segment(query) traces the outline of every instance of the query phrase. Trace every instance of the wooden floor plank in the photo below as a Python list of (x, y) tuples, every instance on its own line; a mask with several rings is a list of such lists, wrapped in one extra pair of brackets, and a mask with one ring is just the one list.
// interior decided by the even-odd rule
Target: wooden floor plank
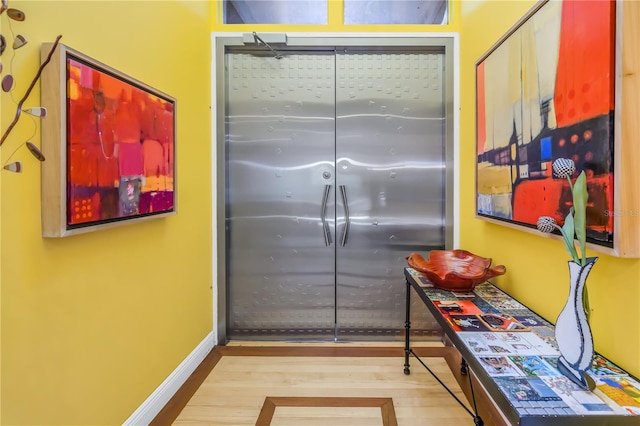
[[(398, 424), (415, 424), (414, 417), (453, 421), (461, 425), (472, 424), (470, 416), (429, 375), (423, 368), (416, 368), (409, 377), (403, 374), (403, 356), (371, 357), (359, 357), (277, 356), (273, 353), (261, 358), (251, 352), (252, 356), (224, 356), (176, 420), (175, 424), (189, 424), (193, 419), (192, 415), (197, 414), (198, 418), (216, 419), (218, 415), (227, 419), (234, 410), (245, 419), (248, 411), (255, 410), (255, 419), (262, 417), (261, 408), (265, 397), (280, 398), (308, 398), (319, 401), (314, 405), (322, 405), (329, 401), (336, 406), (345, 406), (357, 398), (389, 398), (400, 401), (395, 413), (398, 417)], [(443, 358), (429, 358), (427, 362), (437, 374), (449, 375), (445, 378), (451, 386), (457, 387), (455, 380)], [(460, 399), (465, 397), (458, 388)], [(210, 417), (202, 415), (208, 410)], [(253, 422), (236, 424), (257, 424)]]
[(273, 417), (276, 408), (276, 404), (274, 402), (271, 398), (267, 397), (261, 409), (257, 420), (255, 424), (257, 426), (269, 426)]
[(222, 357), (221, 353), (214, 348), (205, 358), (191, 375), (187, 381), (180, 387), (176, 393), (150, 423), (149, 426), (161, 426), (171, 424), (186, 405), (190, 399), (208, 376), (218, 362)]
[[(411, 375), (403, 374), (404, 348), (398, 345), (367, 346), (363, 345), (306, 345), (302, 344), (258, 346), (249, 344), (214, 348), (190, 378), (150, 425), (256, 425), (268, 425), (267, 420), (276, 417), (278, 424), (286, 424), (294, 419), (301, 422), (304, 418), (304, 407), (291, 411), (281, 410), (284, 417), (278, 417), (278, 404), (264, 406), (266, 398), (278, 398), (276, 402), (305, 398), (316, 403), (308, 405), (310, 417), (298, 425), (313, 424), (313, 418), (324, 402), (333, 401), (335, 407), (347, 407), (349, 401), (358, 398), (388, 402), (378, 405), (378, 414), (381, 424), (406, 426), (455, 424), (460, 425), (474, 425), (471, 416), (430, 375), (415, 359), (411, 359)], [(451, 370), (455, 350), (441, 345), (426, 344), (412, 349), (454, 392), (469, 407), (462, 389), (458, 385), (456, 376)], [(350, 426), (357, 426), (359, 420), (349, 421)]]
[[(364, 425), (372, 426), (378, 424), (385, 426), (397, 426), (397, 421), (393, 407), (393, 402), (391, 398), (374, 398), (352, 397), (345, 398), (335, 397), (267, 397), (255, 426), (284, 425), (290, 424), (300, 426), (311, 424), (316, 426), (323, 424), (330, 426), (347, 422), (352, 426), (360, 422)], [(278, 421), (273, 421), (274, 415)], [(276, 409), (278, 414), (275, 416)]]

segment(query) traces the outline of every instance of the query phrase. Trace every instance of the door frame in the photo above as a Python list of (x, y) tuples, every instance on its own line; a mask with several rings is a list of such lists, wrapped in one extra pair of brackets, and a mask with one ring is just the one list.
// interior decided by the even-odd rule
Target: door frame
[[(445, 222), (446, 248), (459, 247), (459, 102), (459, 36), (455, 33), (286, 33), (288, 48), (328, 50), (335, 48), (378, 48), (386, 53), (406, 48), (439, 47), (444, 49), (445, 70), (453, 70), (445, 73), (446, 165), (446, 194), (450, 195), (445, 204)], [(227, 308), (228, 304), (226, 258), (228, 243), (226, 239), (226, 211), (227, 207), (226, 192), (226, 180), (225, 107), (227, 99), (225, 83), (225, 53), (229, 47), (244, 46), (243, 33), (212, 33), (212, 83), (211, 87), (212, 111), (212, 143), (216, 144), (212, 152), (212, 162), (214, 171), (212, 175), (212, 187), (216, 189), (213, 198), (212, 239), (213, 243), (212, 276), (217, 281), (211, 285), (213, 292), (213, 329), (216, 345), (224, 345), (227, 341)]]

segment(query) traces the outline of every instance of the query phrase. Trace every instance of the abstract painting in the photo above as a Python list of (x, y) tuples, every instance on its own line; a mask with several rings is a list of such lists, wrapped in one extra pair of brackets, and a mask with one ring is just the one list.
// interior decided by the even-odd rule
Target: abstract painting
[(476, 213), (478, 217), (534, 228), (539, 216), (552, 216), (561, 225), (573, 203), (568, 180), (554, 177), (551, 165), (556, 158), (571, 158), (576, 164), (575, 178), (583, 169), (586, 175), (589, 196), (587, 208), (587, 238), (589, 242), (609, 247), (613, 246), (614, 176), (613, 152), (614, 140), (615, 1), (605, 0), (585, 1), (544, 1), (539, 3), (476, 63), (476, 167)]
[[(71, 231), (118, 223), (137, 218), (149, 218), (175, 213), (175, 135), (176, 101), (171, 97), (63, 45), (58, 59), (59, 81), (54, 83), (60, 88), (59, 92), (52, 90), (54, 100), (64, 107), (60, 117), (60, 140), (53, 141), (43, 133), (43, 144), (58, 144), (61, 150), (53, 156), (59, 158), (64, 187), (59, 188), (64, 195), (60, 203), (64, 211), (59, 220), (65, 219), (63, 229), (51, 236), (63, 236)], [(50, 84), (54, 82), (43, 79), (43, 84)]]

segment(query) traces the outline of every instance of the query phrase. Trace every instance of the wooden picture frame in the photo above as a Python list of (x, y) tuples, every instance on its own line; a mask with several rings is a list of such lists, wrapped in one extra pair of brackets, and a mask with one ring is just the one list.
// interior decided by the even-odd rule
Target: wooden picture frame
[[(63, 237), (139, 221), (176, 214), (176, 99), (81, 53), (60, 43), (41, 77), (41, 103), (47, 110), (47, 116), (42, 122), (42, 150), (46, 159), (42, 164), (42, 233), (44, 237)], [(43, 61), (51, 48), (51, 43), (44, 43), (41, 49), (41, 57)]]
[(637, 82), (623, 80), (621, 71), (623, 56), (632, 54), (630, 44), (636, 42), (622, 36), (630, 31), (630, 24), (622, 19), (622, 2), (601, 0), (588, 2), (552, 1), (544, 0), (539, 2), (476, 62), (476, 218), (542, 235), (536, 228), (537, 217), (552, 215), (560, 225), (571, 207), (571, 193), (567, 180), (553, 177), (551, 165), (556, 158), (571, 158), (576, 163), (576, 175), (584, 170), (587, 175), (589, 198), (587, 209), (587, 240), (589, 249), (621, 257), (640, 257), (640, 237), (637, 224), (640, 214), (637, 190), (625, 187), (633, 182), (629, 169), (634, 159), (619, 155), (638, 153), (638, 141), (629, 139), (622, 126), (629, 120), (629, 96), (621, 87), (637, 91)]

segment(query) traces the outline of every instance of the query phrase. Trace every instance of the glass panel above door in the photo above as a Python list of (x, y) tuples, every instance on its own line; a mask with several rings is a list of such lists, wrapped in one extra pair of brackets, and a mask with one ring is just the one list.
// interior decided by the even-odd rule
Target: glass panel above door
[(327, 24), (327, 0), (224, 0), (223, 7), (224, 24)]
[(448, 19), (447, 0), (344, 0), (344, 20), (345, 24), (434, 24), (439, 25), (448, 23)]

